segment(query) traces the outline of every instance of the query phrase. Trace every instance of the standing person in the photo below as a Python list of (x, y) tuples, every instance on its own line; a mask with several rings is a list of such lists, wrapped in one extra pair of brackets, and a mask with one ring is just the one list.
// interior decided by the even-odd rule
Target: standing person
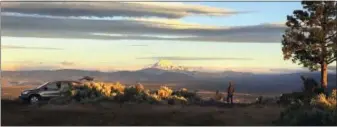
[(229, 103), (233, 104), (233, 95), (235, 90), (232, 82), (230, 80), (229, 85), (227, 89), (227, 100), (228, 104), (230, 100), (231, 102)]

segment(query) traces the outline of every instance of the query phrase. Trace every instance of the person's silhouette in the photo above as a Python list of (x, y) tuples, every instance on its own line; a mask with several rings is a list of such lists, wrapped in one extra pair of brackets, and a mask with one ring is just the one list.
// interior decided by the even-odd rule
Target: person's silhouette
[(234, 90), (235, 92), (233, 84), (230, 80), (229, 85), (227, 89), (227, 101), (229, 104), (229, 100), (231, 104), (233, 104), (233, 100)]
[(59, 82), (56, 83), (57, 87), (57, 90), (60, 90), (61, 86), (61, 83)]

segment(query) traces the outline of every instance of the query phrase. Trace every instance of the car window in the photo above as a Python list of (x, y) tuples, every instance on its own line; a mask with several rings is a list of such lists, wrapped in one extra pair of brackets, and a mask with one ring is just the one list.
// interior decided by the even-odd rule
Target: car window
[(80, 85), (80, 83), (76, 82), (71, 82), (71, 84), (75, 86)]
[(58, 82), (52, 82), (46, 85), (47, 90), (58, 90), (59, 89), (58, 84)]
[(71, 86), (73, 87), (77, 87), (81, 85), (83, 85), (79, 82), (71, 82)]
[(50, 82), (46, 82), (41, 85), (36, 88), (39, 89), (43, 87), (49, 83)]
[(68, 82), (62, 82), (61, 84), (61, 88), (62, 90), (66, 90), (70, 88), (70, 83)]

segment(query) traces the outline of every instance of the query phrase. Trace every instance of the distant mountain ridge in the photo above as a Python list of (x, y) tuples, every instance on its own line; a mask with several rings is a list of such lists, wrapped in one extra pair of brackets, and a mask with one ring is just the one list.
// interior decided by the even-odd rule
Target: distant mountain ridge
[[(77, 80), (85, 76), (90, 76), (101, 81), (114, 82), (118, 81), (122, 83), (132, 84), (138, 82), (144, 83), (149, 82), (162, 85), (168, 83), (178, 84), (182, 86), (199, 88), (212, 90), (217, 89), (225, 89), (228, 84), (228, 81), (234, 81), (238, 89), (242, 91), (266, 91), (270, 92), (275, 91), (288, 91), (300, 89), (302, 82), (299, 75), (304, 75), (309, 77), (313, 77), (316, 81), (320, 82), (320, 72), (302, 72), (286, 74), (257, 74), (245, 72), (226, 71), (220, 72), (206, 72), (198, 71), (184, 67), (177, 66), (168, 61), (160, 61), (150, 66), (142, 69), (134, 71), (121, 71), (107, 72), (84, 70), (69, 69), (51, 70), (42, 70), (20, 71), (2, 71), (1, 74), (3, 83), (14, 85), (27, 85), (25, 84), (36, 85), (47, 81), (60, 80)], [(328, 86), (336, 87), (336, 73), (329, 73), (328, 78)]]

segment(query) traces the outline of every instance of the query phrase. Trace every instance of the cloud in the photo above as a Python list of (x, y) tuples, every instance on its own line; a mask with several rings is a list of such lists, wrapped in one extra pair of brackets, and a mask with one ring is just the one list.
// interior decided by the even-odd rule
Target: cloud
[(1, 61), (1, 68), (5, 70), (48, 70), (58, 68), (58, 66), (51, 63), (42, 62), (26, 60), (23, 60), (19, 61)]
[(63, 61), (65, 62), (61, 62), (60, 64), (64, 66), (72, 66), (76, 64), (72, 62)]
[(21, 64), (21, 65), (25, 64), (36, 65), (41, 65), (45, 63), (43, 62), (39, 62), (27, 60), (24, 60), (20, 61), (0, 61), (4, 64)]
[(2, 13), (2, 19), (1, 24), (2, 28), (1, 32), (2, 36), (38, 37), (53, 38), (76, 38), (99, 39), (124, 40), (163, 40), (186, 41), (220, 42), (247, 42), (270, 43), (279, 43), (281, 39), (281, 36), (285, 29), (285, 25), (275, 24), (263, 24), (247, 26), (230, 27), (218, 26), (210, 26), (193, 23), (188, 23), (175, 20), (131, 18), (126, 19), (122, 18), (118, 19), (114, 18), (98, 19), (75, 17), (71, 18), (67, 17), (52, 17), (28, 15), (24, 16), (19, 16), (14, 14)]
[(337, 70), (336, 66), (328, 66), (328, 70), (335, 71)]
[(18, 66), (15, 70), (25, 71), (34, 70), (53, 70), (61, 68), (58, 66), (53, 66), (45, 65), (41, 65), (39, 66)]
[(74, 67), (74, 65), (77, 65), (73, 62), (66, 61), (60, 62), (43, 62), (33, 61), (24, 60), (20, 61), (2, 61), (2, 63), (1, 67), (2, 67), (6, 70), (48, 70), (65, 68), (72, 66), (70, 67)]
[(183, 61), (187, 61), (198, 60), (196, 61), (205, 60), (254, 60), (251, 58), (237, 58), (221, 57), (184, 57), (173, 56), (169, 57), (140, 57), (136, 59), (145, 59), (160, 60), (170, 60)]
[(245, 11), (241, 12), (228, 9), (219, 8), (193, 4), (188, 4), (176, 2), (167, 2), (164, 4), (161, 2), (97, 2), (77, 2), (71, 1), (73, 2), (5, 2), (1, 3), (1, 8), (2, 12), (13, 12), (31, 14), (37, 14), (59, 16), (86, 16), (109, 17), (117, 17), (115, 16), (124, 17), (150, 17), (173, 18), (182, 18), (188, 16), (195, 15), (218, 16), (225, 16), (232, 15), (240, 13), (246, 13), (250, 11)]
[(273, 69), (268, 69), (272, 72), (287, 73), (291, 73), (304, 72), (308, 72), (310, 71), (306, 68), (294, 68), (288, 69), (290, 68), (271, 68)]
[(42, 50), (63, 50), (61, 48), (57, 48), (47, 47), (33, 47), (21, 46), (7, 45), (1, 45), (1, 49), (27, 49)]
[(146, 47), (150, 45), (145, 45), (141, 44), (139, 45), (131, 45), (129, 46), (140, 47)]

